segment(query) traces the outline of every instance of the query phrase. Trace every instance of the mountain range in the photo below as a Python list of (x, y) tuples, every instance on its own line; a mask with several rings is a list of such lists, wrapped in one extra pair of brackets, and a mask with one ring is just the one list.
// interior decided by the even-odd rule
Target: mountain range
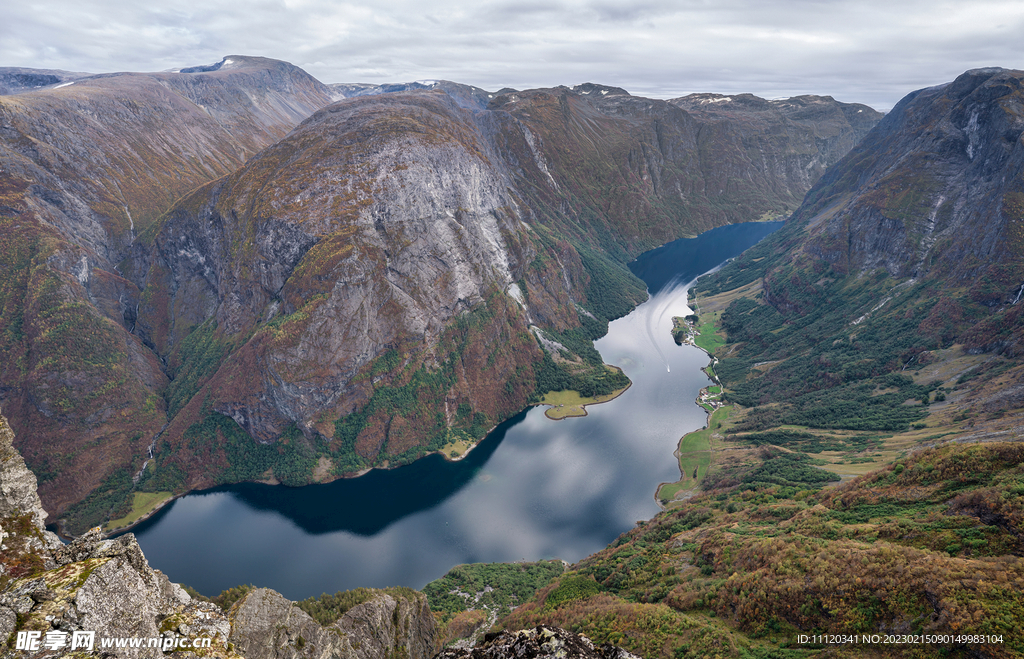
[[(297, 485), (405, 462), (458, 441), (472, 442), (551, 387), (610, 391), (623, 377), (605, 369), (589, 343), (645, 296), (643, 286), (623, 265), (642, 250), (729, 222), (779, 216), (792, 210), (822, 172), (858, 142), (882, 115), (869, 108), (815, 96), (769, 102), (748, 95), (652, 100), (600, 85), (491, 92), (446, 82), (381, 87), (324, 85), (291, 64), (233, 55), (214, 65), (163, 73), (83, 75), (0, 97), (0, 217), (6, 237), (0, 277), (0, 402), (39, 481), (45, 507), (73, 533), (127, 511), (133, 490), (174, 493), (240, 480), (267, 480)], [(46, 82), (9, 69), (4, 80)]]

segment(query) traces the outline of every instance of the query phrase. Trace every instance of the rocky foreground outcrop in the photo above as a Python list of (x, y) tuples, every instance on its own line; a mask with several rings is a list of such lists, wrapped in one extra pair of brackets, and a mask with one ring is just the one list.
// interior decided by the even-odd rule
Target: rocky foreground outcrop
[(545, 659), (639, 659), (620, 647), (609, 644), (596, 645), (586, 637), (557, 627), (539, 626), (534, 629), (513, 632), (503, 631), (497, 634), (488, 634), (484, 642), (471, 649), (457, 648), (446, 649), (437, 655), (437, 659)]
[[(46, 515), (34, 490), (35, 478), (12, 445), (13, 435), (4, 416), (0, 420), (0, 642), (9, 641), (4, 656), (18, 658), (68, 655), (76, 632), (94, 632), (93, 650), (117, 657), (160, 657), (177, 642), (176, 657), (197, 656), (178, 640), (211, 639), (210, 647), (201, 649), (200, 654), (207, 657), (281, 658), (424, 659), (432, 654), (435, 629), (425, 596), (418, 593), (408, 598), (382, 593), (346, 612), (340, 619), (324, 628), (292, 602), (272, 590), (258, 589), (249, 592), (225, 613), (216, 604), (191, 597), (180, 585), (172, 583), (161, 571), (151, 568), (132, 534), (109, 540), (96, 528), (66, 546), (41, 524)], [(18, 648), (18, 632), (38, 632), (35, 649)], [(142, 647), (102, 647), (105, 640), (142, 639)]]
[(290, 659), (294, 657), (370, 659), (430, 657), (433, 653), (435, 624), (424, 595), (408, 598), (384, 593), (369, 601), (352, 608), (334, 623), (322, 626), (304, 611), (275, 591), (268, 589), (255, 589), (231, 608), (232, 639), (236, 651), (249, 659)]

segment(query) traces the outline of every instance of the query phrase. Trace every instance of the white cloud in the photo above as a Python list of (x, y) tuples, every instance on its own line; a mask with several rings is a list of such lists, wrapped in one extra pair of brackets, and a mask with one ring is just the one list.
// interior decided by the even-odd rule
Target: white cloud
[(772, 98), (813, 92), (887, 108), (910, 90), (950, 80), (966, 69), (981, 66), (1023, 67), (1018, 40), (1024, 26), (1024, 6), (1017, 2), (893, 2), (889, 0), (757, 2), (751, 0), (630, 2), (607, 0), (538, 2), (534, 0), (430, 3), (397, 0), (384, 6), (325, 0), (254, 1), (243, 5), (214, 0), (197, 5), (189, 0), (169, 0), (156, 9), (123, 0), (50, 0), (7, 8), (0, 32), (0, 65), (94, 71), (157, 70), (216, 61), (226, 54), (263, 55), (299, 64), (325, 82), (380, 82), (447, 78), (493, 90), (505, 86), (524, 88), (592, 81), (623, 87), (634, 93), (667, 98), (694, 91), (751, 92)]

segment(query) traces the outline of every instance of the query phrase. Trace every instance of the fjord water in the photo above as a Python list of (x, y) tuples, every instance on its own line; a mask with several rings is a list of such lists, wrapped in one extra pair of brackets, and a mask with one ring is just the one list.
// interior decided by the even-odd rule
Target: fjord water
[(620, 534), (659, 511), (653, 495), (659, 483), (679, 479), (673, 452), (681, 435), (704, 426), (706, 415), (693, 401), (708, 380), (701, 370), (708, 357), (695, 347), (675, 345), (671, 337), (672, 316), (686, 314), (685, 284), (763, 238), (782, 223), (752, 223), (719, 228), (691, 240), (680, 240), (642, 255), (630, 268), (648, 283), (652, 297), (627, 316), (611, 323), (608, 334), (595, 344), (606, 362), (621, 367), (634, 384), (613, 402), (589, 407), (587, 417), (553, 421), (545, 417), (543, 408), (532, 408), (501, 424), (460, 462), (448, 462), (436, 454), (395, 470), (374, 470), (359, 478), (300, 488), (243, 483), (189, 495), (177, 500), (134, 530), (150, 563), (175, 581), (185, 583), (210, 596), (243, 582), (273, 588), (293, 600), (352, 588), (402, 585), (419, 588), (461, 563), (559, 558), (573, 562), (604, 547)]

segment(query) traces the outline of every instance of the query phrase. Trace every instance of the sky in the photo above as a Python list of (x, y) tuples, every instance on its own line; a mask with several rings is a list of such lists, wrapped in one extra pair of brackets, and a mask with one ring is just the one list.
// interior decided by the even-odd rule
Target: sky
[(289, 61), (325, 82), (399, 82), (443, 78), (492, 90), (508, 87), (520, 89), (593, 82), (621, 87), (637, 95), (669, 99), (694, 92), (753, 93), (770, 99), (815, 93), (887, 110), (909, 91), (950, 81), (967, 69), (989, 66), (1024, 69), (1024, 3), (1019, 0), (882, 0), (833, 1), (707, 0), (517, 0), (337, 2), (332, 0), (160, 0), (140, 3), (135, 0), (32, 0), (7, 3), (0, 26), (0, 65), (93, 72), (156, 71), (215, 62), (227, 55), (256, 55)]

